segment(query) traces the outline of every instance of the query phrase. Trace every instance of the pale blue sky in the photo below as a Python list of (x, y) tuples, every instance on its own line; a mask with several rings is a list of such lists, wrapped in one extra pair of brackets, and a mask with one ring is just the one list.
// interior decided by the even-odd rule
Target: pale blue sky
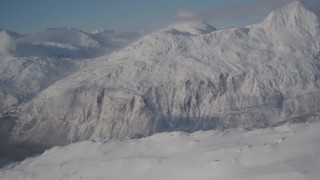
[(272, 9), (280, 5), (281, 3), (290, 1), (292, 0), (196, 0), (0, 0), (0, 27), (22, 33), (28, 33), (42, 30), (52, 27), (73, 27), (88, 31), (104, 28), (120, 31), (138, 31), (147, 29), (151, 29), (167, 22), (174, 18), (177, 11), (185, 10), (195, 12), (205, 20), (214, 26), (220, 26), (243, 25), (255, 22), (260, 20)]

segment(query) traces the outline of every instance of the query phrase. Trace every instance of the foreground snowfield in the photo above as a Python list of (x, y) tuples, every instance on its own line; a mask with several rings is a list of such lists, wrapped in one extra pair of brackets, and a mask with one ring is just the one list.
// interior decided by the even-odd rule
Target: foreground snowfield
[(163, 133), (140, 139), (123, 140), (87, 141), (76, 143), (63, 147), (54, 147), (38, 157), (30, 158), (18, 164), (3, 168), (0, 172), (0, 180), (23, 179), (30, 179), (34, 180), (41, 179), (83, 179), (94, 180), (98, 179), (119, 180), (131, 179), (150, 180), (179, 179), (183, 180), (230, 179), (257, 179), (262, 180), (279, 179), (284, 180), (319, 179), (320, 175), (320, 123), (304, 124), (285, 125), (274, 128), (250, 130), (246, 129), (235, 129), (215, 131), (197, 132), (191, 134), (179, 132)]

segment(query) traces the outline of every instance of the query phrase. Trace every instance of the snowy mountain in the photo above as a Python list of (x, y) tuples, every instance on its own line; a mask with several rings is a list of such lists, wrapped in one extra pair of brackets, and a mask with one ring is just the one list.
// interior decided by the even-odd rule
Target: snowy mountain
[(177, 31), (181, 33), (188, 33), (192, 35), (196, 35), (207, 34), (212, 33), (212, 32), (217, 30), (216, 28), (212, 26), (201, 20), (190, 20), (186, 21), (180, 21), (172, 24), (167, 27), (166, 30), (170, 31)]
[[(84, 67), (89, 66), (97, 60), (91, 58), (104, 54), (103, 55), (110, 53), (115, 50), (123, 47), (135, 38), (138, 34), (120, 33), (114, 32), (112, 37), (97, 36), (72, 28), (52, 28), (41, 32), (32, 34), (22, 35), (6, 30), (0, 30), (0, 138), (0, 145), (5, 140), (15, 123), (16, 117), (16, 111), (18, 106), (31, 100), (39, 93), (57, 81), (67, 76)], [(114, 43), (110, 38), (127, 39), (119, 43)], [(109, 38), (111, 43), (107, 44), (105, 42)], [(91, 59), (85, 59), (86, 57)], [(0, 158), (1, 160), (1, 151)]]
[(105, 29), (101, 30), (96, 30), (90, 34), (91, 38), (99, 42), (102, 46), (97, 53), (97, 56), (101, 55), (105, 55), (109, 53), (127, 46), (128, 45), (132, 42), (136, 40), (140, 37), (143, 36), (143, 33), (131, 32), (118, 32), (110, 30), (106, 30)]
[(27, 35), (21, 38), (16, 41), (16, 48), (14, 54), (18, 56), (29, 56), (46, 57), (50, 56), (57, 57), (78, 58), (89, 57), (90, 53), (89, 52), (95, 49), (100, 47), (100, 44), (89, 36), (89, 35), (84, 32), (71, 28), (51, 28), (41, 32)]
[(252, 128), (274, 126), (287, 122), (320, 121), (320, 41), (319, 18), (313, 13), (305, 9), (301, 3), (296, 1), (280, 9), (274, 11), (261, 23), (246, 27), (221, 30), (216, 30), (204, 23), (198, 25), (196, 33), (184, 29), (195, 26), (193, 21), (191, 25), (181, 25), (156, 32), (142, 38), (123, 49), (101, 58), (98, 62), (67, 77), (58, 81), (38, 94), (33, 100), (19, 107), (16, 120), (10, 131), (9, 141), (37, 144), (45, 144), (49, 145), (66, 144), (82, 140), (100, 137), (116, 137), (121, 138), (146, 136), (157, 132), (179, 130), (190, 132), (200, 130), (233, 128), (237, 127)]
[(264, 28), (269, 35), (279, 39), (280, 37), (279, 41), (287, 41), (283, 38), (291, 38), (287, 36), (297, 35), (297, 33), (300, 35), (304, 35), (308, 32), (310, 36), (315, 36), (319, 35), (319, 18), (314, 13), (307, 10), (299, 1), (296, 1), (283, 8), (278, 9), (269, 14), (266, 19), (262, 22), (251, 27), (256, 28)]
[(134, 179), (145, 180), (178, 180), (203, 180), (212, 179), (245, 180), (268, 180), (272, 179), (291, 180), (318, 180), (320, 175), (319, 169), (320, 163), (320, 123), (311, 124), (287, 125), (274, 128), (250, 130), (239, 129), (219, 131), (198, 132), (191, 134), (181, 132), (161, 133), (146, 138), (130, 140), (103, 140), (78, 142), (64, 147), (55, 147), (36, 157), (29, 158), (22, 162), (12, 164), (0, 170), (0, 176), (2, 180), (23, 179), (41, 180), (46, 179), (68, 179), (72, 180), (83, 179), (96, 180), (100, 179), (117, 180), (130, 180)]
[(49, 57), (35, 57), (31, 56), (27, 57), (20, 57), (13, 54), (12, 52), (16, 50), (17, 41), (23, 37), (11, 31), (1, 30), (0, 33), (0, 118), (2, 118), (2, 113), (9, 111), (14, 106), (31, 99), (35, 95), (45, 88), (49, 86), (54, 81), (61, 78), (74, 71), (74, 66), (70, 59), (64, 59)]
[[(36, 35), (19, 35), (13, 32), (2, 30), (0, 33), (0, 40), (1, 44), (0, 47), (1, 51), (0, 56), (0, 118), (2, 117), (2, 113), (9, 111), (13, 107), (29, 100), (34, 96), (57, 80), (62, 78), (76, 70), (79, 63), (67, 58), (61, 58), (57, 56), (52, 56), (46, 51), (40, 47), (41, 42), (48, 46), (52, 46), (51, 50), (55, 48), (61, 48), (59, 49), (68, 48), (61, 43), (50, 41), (50, 35), (42, 35), (42, 38), (38, 37), (30, 37)], [(57, 34), (52, 35), (57, 39)], [(37, 47), (33, 45), (38, 43)], [(58, 45), (61, 47), (52, 47)], [(50, 53), (55, 53), (54, 51), (50, 51)], [(65, 37), (61, 37), (62, 40)], [(34, 46), (32, 50), (31, 46)]]
[[(0, 29), (0, 99), (0, 113), (5, 108), (11, 107), (13, 104), (18, 105), (18, 102), (25, 102), (25, 100), (20, 100), (22, 96), (29, 99), (54, 82), (79, 69), (79, 67), (84, 67), (92, 62), (91, 58), (110, 53), (125, 46), (135, 39), (139, 35), (134, 33), (122, 33), (112, 32), (112, 36), (104, 35), (105, 30), (95, 34), (91, 34), (72, 28), (51, 28), (41, 32), (32, 34), (22, 35), (9, 31)], [(121, 42), (117, 42), (117, 39), (121, 39)], [(91, 60), (86, 60), (89, 56)]]
[[(74, 28), (51, 28), (41, 32), (32, 34), (28, 34), (22, 37), (18, 38), (15, 42), (16, 46), (12, 53), (18, 56), (27, 56), (48, 57), (52, 57), (75, 58), (80, 59), (97, 57), (103, 55), (105, 55), (117, 49), (119, 49), (125, 46), (139, 36), (139, 34), (130, 33), (120, 33), (109, 31), (103, 31), (97, 32), (92, 34), (84, 32)], [(120, 43), (114, 40), (116, 35), (120, 39), (121, 37), (124, 42)]]

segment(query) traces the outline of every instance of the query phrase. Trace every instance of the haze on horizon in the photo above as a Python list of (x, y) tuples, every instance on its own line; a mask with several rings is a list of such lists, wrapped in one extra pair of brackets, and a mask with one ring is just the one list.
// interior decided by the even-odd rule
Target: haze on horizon
[[(294, 0), (245, 0), (241, 1), (233, 0), (164, 0), (160, 1), (154, 0), (142, 0), (130, 1), (126, 0), (116, 1), (93, 0), (89, 1), (85, 0), (67, 0), (69, 1), (57, 0), (53, 1), (49, 0), (31, 0), (27, 1), (11, 0), (2, 0), (0, 8), (0, 27), (20, 33), (31, 33), (54, 27), (73, 27), (89, 32), (98, 29), (110, 29), (118, 31), (140, 31), (156, 29), (180, 18), (181, 14), (203, 19), (214, 26), (218, 27), (241, 26), (251, 24), (260, 21), (272, 10)], [(310, 4), (319, 3), (319, 0), (301, 0)]]

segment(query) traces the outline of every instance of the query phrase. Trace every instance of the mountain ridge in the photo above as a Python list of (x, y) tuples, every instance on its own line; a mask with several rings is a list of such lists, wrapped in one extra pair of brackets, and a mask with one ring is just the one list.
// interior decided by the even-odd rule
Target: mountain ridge
[[(319, 64), (319, 45), (320, 39), (318, 29), (307, 28), (303, 29), (289, 26), (278, 26), (270, 33), (268, 23), (270, 17), (274, 17), (275, 13), (271, 14), (263, 23), (241, 28), (218, 30), (208, 33), (193, 34), (170, 31), (161, 31), (153, 33), (140, 39), (123, 49), (101, 58), (96, 64), (81, 70), (55, 83), (39, 94), (30, 102), (20, 107), (17, 123), (10, 133), (10, 140), (18, 142), (47, 143), (52, 145), (63, 144), (92, 138), (101, 137), (127, 138), (147, 136), (157, 132), (180, 130), (191, 132), (199, 130), (232, 128), (237, 127), (251, 128), (272, 126), (278, 123), (289, 122), (319, 121), (320, 104), (319, 81), (320, 77)], [(298, 4), (294, 3), (274, 12), (285, 10), (289, 15), (293, 7), (305, 16), (312, 18), (312, 13), (306, 10)], [(285, 37), (282, 30), (290, 28), (290, 32)], [(319, 26), (311, 18), (312, 25)], [(296, 18), (284, 18), (291, 21)], [(296, 23), (305, 23), (300, 20)]]
[(295, 1), (285, 6), (275, 10), (268, 15), (265, 19), (265, 20), (260, 23), (252, 26), (255, 27), (267, 27), (267, 30), (272, 30), (279, 31), (283, 30), (288, 31), (303, 31), (311, 34), (314, 35), (319, 32), (319, 17), (314, 13), (306, 9), (303, 4), (299, 1)]
[(209, 34), (217, 30), (216, 28), (201, 20), (182, 20), (184, 21), (179, 21), (171, 24), (166, 28), (162, 31), (174, 31), (174, 30), (178, 31), (182, 33), (189, 33), (190, 35), (194, 35)]

